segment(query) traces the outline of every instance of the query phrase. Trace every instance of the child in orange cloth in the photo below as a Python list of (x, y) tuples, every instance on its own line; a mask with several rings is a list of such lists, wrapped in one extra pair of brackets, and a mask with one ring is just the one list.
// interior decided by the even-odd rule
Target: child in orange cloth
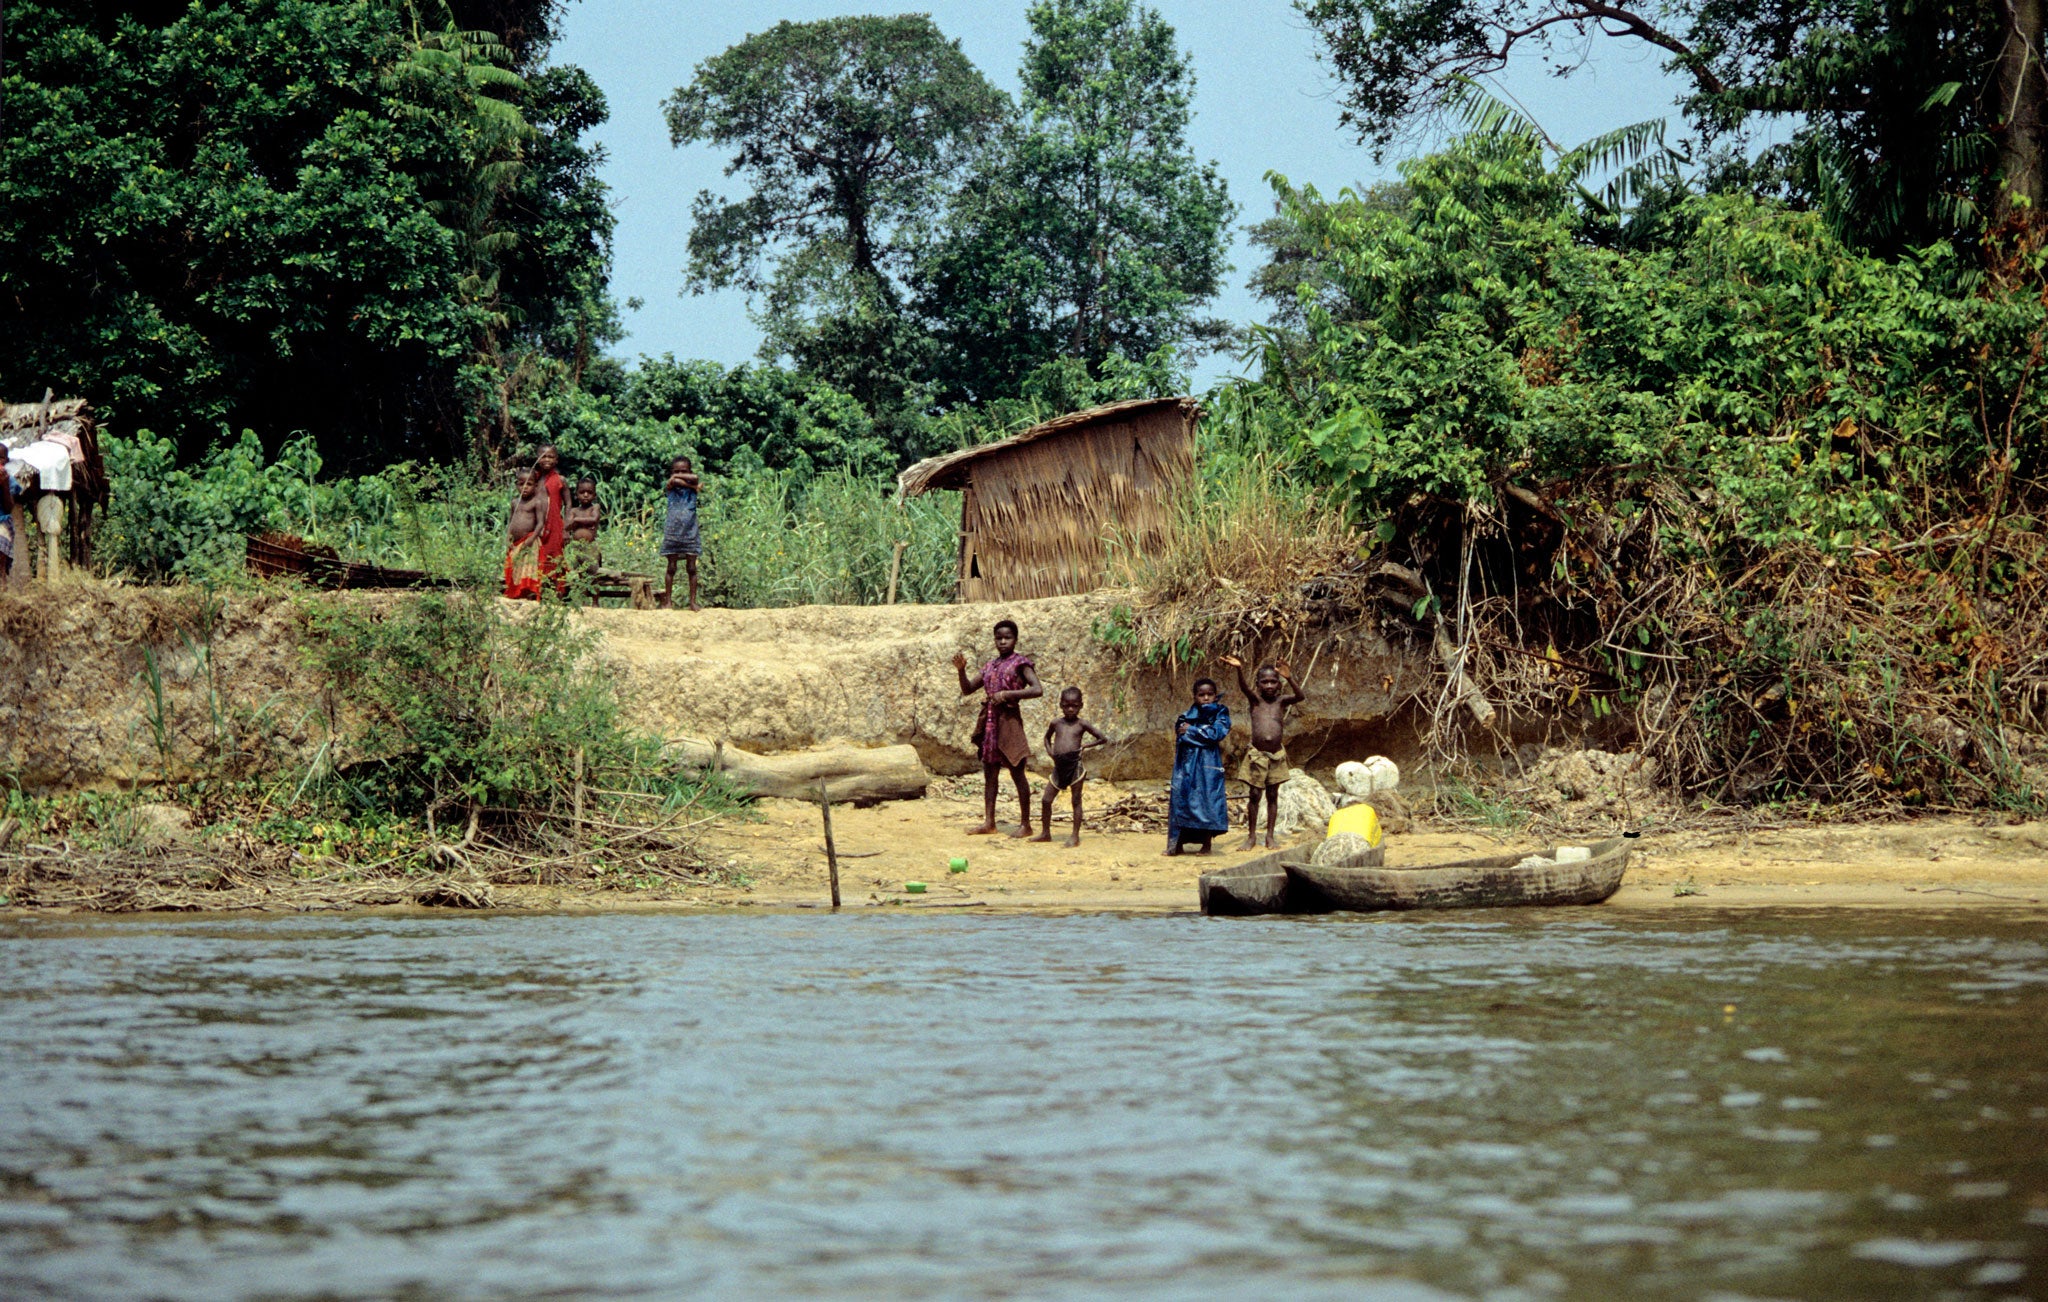
[(518, 494), (509, 510), (507, 527), (509, 544), (505, 569), (504, 596), (508, 598), (538, 600), (541, 593), (541, 549), (547, 514), (547, 501), (540, 493), (538, 477), (532, 469), (522, 469), (517, 478)]

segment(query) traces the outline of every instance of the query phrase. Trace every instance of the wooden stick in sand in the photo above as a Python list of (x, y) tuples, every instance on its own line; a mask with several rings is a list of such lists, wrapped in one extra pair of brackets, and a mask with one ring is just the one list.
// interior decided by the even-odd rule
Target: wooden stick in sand
[(902, 554), (909, 544), (907, 540), (898, 540), (894, 545), (887, 597), (884, 604), (895, 605)]
[(842, 907), (836, 849), (833, 832), (828, 785), (821, 781), (818, 788), (828, 866), (831, 900), (831, 906), (835, 911)]
[(584, 831), (584, 814), (585, 792), (584, 776), (585, 758), (584, 748), (578, 747), (573, 754), (573, 791), (572, 795), (573, 809), (572, 839), (580, 845)]

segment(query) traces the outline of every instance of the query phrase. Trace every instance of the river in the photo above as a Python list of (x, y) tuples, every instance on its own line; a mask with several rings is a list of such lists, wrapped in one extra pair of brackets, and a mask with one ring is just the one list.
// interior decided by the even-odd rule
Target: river
[(1230, 921), (1168, 916), (976, 916), (928, 913), (0, 920), (0, 1296), (25, 1297), (969, 1296), (1448, 1299), (2048, 1297), (2048, 930), (2037, 916), (1811, 912), (1642, 915), (1608, 911)]

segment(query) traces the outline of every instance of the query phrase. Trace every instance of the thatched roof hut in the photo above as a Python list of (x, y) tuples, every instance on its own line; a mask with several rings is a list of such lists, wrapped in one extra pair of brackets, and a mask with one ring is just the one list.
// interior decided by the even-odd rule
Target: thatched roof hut
[[(41, 402), (0, 404), (0, 459), (13, 459), (11, 455), (37, 441), (56, 441), (70, 450), (69, 488), (60, 494), (68, 503), (68, 547), (73, 565), (89, 565), (95, 513), (106, 508), (110, 497), (108, 477), (101, 454), (96, 421), (86, 398), (56, 399), (47, 397)], [(17, 535), (17, 555), (25, 540)]]
[(1174, 397), (1123, 402), (1058, 417), (1000, 441), (925, 460), (900, 473), (899, 496), (906, 498), (934, 489), (959, 489), (963, 495), (959, 559), (959, 598), (965, 601), (1000, 601), (1085, 592), (1101, 586), (1111, 545), (1147, 550), (1161, 541), (1173, 515), (1175, 494), (1191, 473), (1199, 406), (1192, 398)]

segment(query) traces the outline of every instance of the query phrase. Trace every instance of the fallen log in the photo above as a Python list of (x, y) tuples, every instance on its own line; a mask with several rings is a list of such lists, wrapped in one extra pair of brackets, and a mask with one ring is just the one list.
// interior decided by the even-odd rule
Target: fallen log
[(686, 765), (718, 771), (758, 796), (816, 801), (822, 783), (831, 802), (914, 798), (922, 796), (931, 780), (915, 748), (906, 744), (869, 748), (842, 745), (778, 755), (761, 755), (707, 741), (685, 738), (672, 744), (672, 750)]

